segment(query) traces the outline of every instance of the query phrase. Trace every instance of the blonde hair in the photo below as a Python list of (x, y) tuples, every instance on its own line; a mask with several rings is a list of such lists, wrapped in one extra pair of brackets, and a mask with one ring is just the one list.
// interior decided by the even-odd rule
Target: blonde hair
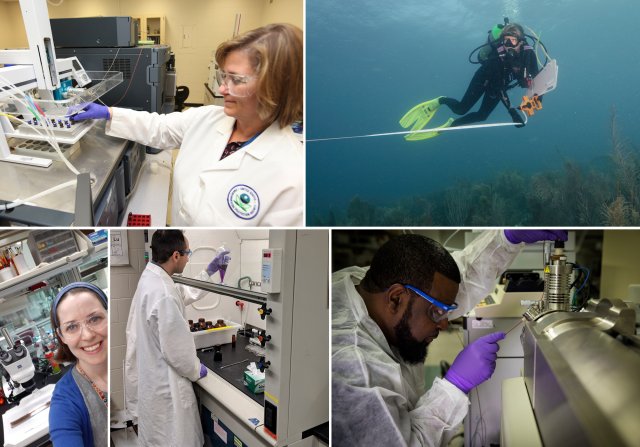
[(302, 30), (290, 24), (270, 24), (245, 33), (221, 44), (217, 49), (215, 57), (219, 67), (223, 67), (227, 56), (234, 51), (245, 51), (249, 57), (252, 66), (258, 78), (258, 84), (256, 93), (258, 101), (258, 113), (260, 118), (270, 123), (276, 120), (282, 129), (297, 120), (302, 119), (303, 99), (303, 45)]

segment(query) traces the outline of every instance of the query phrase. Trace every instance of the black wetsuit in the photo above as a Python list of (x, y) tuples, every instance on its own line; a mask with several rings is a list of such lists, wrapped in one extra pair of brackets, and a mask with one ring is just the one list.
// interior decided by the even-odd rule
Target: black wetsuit
[[(501, 100), (508, 110), (511, 106), (506, 91), (518, 85), (527, 89), (529, 81), (539, 73), (535, 52), (527, 45), (513, 59), (505, 54), (501, 57), (498, 52), (493, 52), (489, 59), (485, 61), (475, 73), (465, 94), (461, 101), (446, 97), (440, 99), (440, 104), (445, 104), (455, 113), (463, 116), (452, 122), (451, 127), (459, 126), (486, 120)], [(471, 113), (467, 113), (484, 93), (484, 97), (479, 110)]]

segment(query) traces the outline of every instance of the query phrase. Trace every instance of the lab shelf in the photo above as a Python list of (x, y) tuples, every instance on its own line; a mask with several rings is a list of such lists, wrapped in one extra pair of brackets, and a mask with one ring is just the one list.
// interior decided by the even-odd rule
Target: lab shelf
[[(1, 283), (0, 284), (0, 299), (5, 299), (11, 296), (22, 292), (31, 286), (48, 279), (53, 276), (62, 273), (78, 266), (85, 262), (85, 258), (96, 250), (89, 238), (80, 232), (75, 231), (74, 235), (79, 248), (75, 253), (70, 254), (50, 263), (43, 263), (31, 270)], [(28, 239), (28, 231), (24, 231), (22, 235), (19, 233), (12, 233), (1, 241), (12, 240)]]

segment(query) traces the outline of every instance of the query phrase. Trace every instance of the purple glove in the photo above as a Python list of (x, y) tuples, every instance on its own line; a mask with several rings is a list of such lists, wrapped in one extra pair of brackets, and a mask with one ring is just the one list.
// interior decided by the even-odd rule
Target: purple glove
[(558, 240), (565, 241), (568, 239), (568, 231), (564, 230), (525, 230), (505, 229), (504, 232), (505, 236), (510, 243), (517, 244), (523, 242), (528, 243), (532, 243), (549, 240), (550, 241), (554, 241)]
[(200, 369), (199, 378), (201, 378), (205, 377), (208, 373), (208, 371), (205, 365), (201, 363), (200, 365)]
[(211, 276), (215, 274), (216, 272), (221, 271), (221, 272), (222, 279), (224, 275), (222, 271), (226, 271), (228, 262), (225, 258), (231, 251), (222, 251), (214, 257), (207, 267), (206, 272)]
[(497, 353), (499, 349), (497, 342), (505, 338), (506, 334), (503, 332), (496, 332), (481, 337), (463, 349), (456, 358), (446, 374), (445, 379), (466, 393), (483, 382), (489, 379), (495, 370)]
[(70, 117), (72, 121), (81, 121), (91, 119), (103, 119), (107, 120), (111, 119), (108, 107), (98, 104), (94, 103), (90, 103), (85, 106), (83, 111)]

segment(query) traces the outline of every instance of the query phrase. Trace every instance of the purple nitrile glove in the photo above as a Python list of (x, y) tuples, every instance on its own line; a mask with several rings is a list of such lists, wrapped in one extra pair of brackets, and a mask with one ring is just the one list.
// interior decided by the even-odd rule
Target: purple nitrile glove
[(557, 241), (555, 240), (566, 241), (568, 238), (568, 231), (564, 230), (531, 230), (505, 229), (504, 232), (505, 236), (510, 243), (517, 244), (522, 242), (529, 243), (534, 243), (542, 241)]
[(109, 112), (109, 108), (106, 106), (94, 103), (90, 103), (85, 106), (83, 111), (74, 115), (70, 117), (72, 121), (81, 121), (91, 119), (102, 119), (109, 120), (111, 117)]
[(200, 365), (200, 369), (199, 378), (201, 378), (205, 377), (208, 373), (208, 371), (205, 365), (201, 363)]
[(223, 280), (224, 271), (226, 271), (227, 264), (225, 258), (231, 251), (222, 251), (217, 254), (209, 264), (206, 269), (207, 273), (211, 276), (215, 274), (216, 272), (221, 271), (221, 276)]
[(471, 389), (479, 385), (490, 378), (495, 370), (497, 353), (499, 349), (497, 342), (505, 338), (506, 334), (503, 332), (496, 332), (481, 337), (464, 348), (458, 355), (445, 375), (445, 379), (465, 393), (469, 393)]

